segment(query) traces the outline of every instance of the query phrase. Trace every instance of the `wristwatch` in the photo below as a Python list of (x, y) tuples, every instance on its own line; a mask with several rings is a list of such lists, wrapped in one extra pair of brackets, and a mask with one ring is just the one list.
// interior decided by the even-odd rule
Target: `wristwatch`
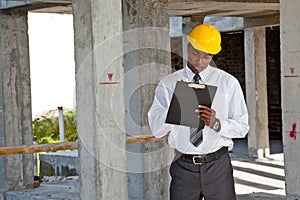
[(215, 121), (212, 127), (213, 130), (217, 132), (221, 131), (220, 130), (220, 120), (217, 118), (215, 118)]

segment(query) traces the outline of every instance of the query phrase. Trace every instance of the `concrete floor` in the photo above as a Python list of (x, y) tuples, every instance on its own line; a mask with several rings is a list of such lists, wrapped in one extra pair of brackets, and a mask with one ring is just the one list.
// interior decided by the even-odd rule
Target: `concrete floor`
[(235, 147), (231, 153), (232, 162), (234, 169), (235, 186), (238, 200), (258, 200), (262, 199), (285, 200), (285, 186), (284, 163), (282, 146), (282, 142), (277, 140), (270, 142), (270, 148), (271, 154), (268, 158), (264, 159), (255, 159), (247, 157), (247, 141), (243, 140), (235, 141)]
[[(234, 149), (230, 152), (234, 169), (235, 186), (238, 200), (260, 200), (264, 199), (283, 200), (285, 199), (285, 186), (284, 165), (281, 141), (270, 141), (271, 155), (268, 159), (260, 159), (260, 160), (247, 157), (247, 140), (236, 140)], [(15, 192), (7, 192), (7, 200), (35, 200), (39, 199), (60, 200), (79, 200), (79, 184), (78, 177), (71, 180), (63, 181), (52, 183), (44, 183), (39, 187), (35, 189)]]
[(80, 200), (79, 195), (79, 183), (78, 178), (76, 179), (70, 180), (57, 182), (49, 183), (42, 183), (40, 187), (34, 189), (21, 191), (12, 192), (8, 192), (6, 196), (7, 200), (41, 200), (39, 199), (48, 200)]

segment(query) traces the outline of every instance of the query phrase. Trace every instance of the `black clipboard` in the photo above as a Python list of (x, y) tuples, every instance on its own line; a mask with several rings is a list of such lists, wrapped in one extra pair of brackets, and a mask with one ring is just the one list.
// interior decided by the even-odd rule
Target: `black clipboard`
[(177, 81), (175, 89), (171, 100), (166, 119), (166, 123), (186, 126), (190, 127), (203, 129), (205, 125), (203, 121), (197, 117), (198, 113), (195, 112), (199, 105), (204, 105), (208, 107), (211, 107), (217, 88), (216, 86), (201, 84), (192, 83), (181, 81)]

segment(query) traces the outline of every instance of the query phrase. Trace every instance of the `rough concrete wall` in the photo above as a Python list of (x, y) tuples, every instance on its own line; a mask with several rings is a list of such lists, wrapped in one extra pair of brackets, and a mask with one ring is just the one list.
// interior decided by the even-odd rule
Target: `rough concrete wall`
[(82, 199), (127, 199), (126, 171), (126, 155), (125, 147), (126, 141), (124, 116), (125, 116), (123, 93), (123, 85), (124, 87), (122, 60), (123, 49), (121, 33), (122, 27), (121, 0), (107, 1), (89, 0), (91, 1), (73, 1), (75, 36), (76, 88), (77, 95), (77, 111), (78, 129), (80, 141), (79, 155), (80, 169), (80, 185), (81, 189), (80, 193)]
[[(30, 78), (29, 56), (27, 16), (27, 12), (0, 12), (0, 51), (1, 93), (0, 109), (1, 113), (0, 128), (0, 146), (7, 146), (28, 145), (32, 144), (31, 103)], [(1, 157), (0, 160), (1, 164), (0, 187), (0, 191), (15, 190), (29, 188), (33, 187), (33, 155), (12, 155), (14, 156)]]
[(282, 105), (282, 110), (283, 126), (282, 130), (283, 134), (285, 167), (286, 181), (286, 199), (291, 200), (300, 199), (300, 173), (299, 169), (300, 159), (299, 155), (300, 145), (300, 138), (298, 137), (300, 120), (300, 109), (299, 105), (300, 93), (299, 94), (300, 86), (300, 40), (299, 36), (300, 28), (300, 14), (299, 16), (300, 1), (296, 0), (287, 0), (285, 1), (280, 1), (280, 22), (281, 44), (281, 83)]
[[(139, 1), (123, 1), (123, 28), (124, 32), (123, 36), (124, 44), (124, 67), (125, 77), (124, 75), (125, 89), (124, 91), (126, 116), (125, 115), (126, 129), (126, 134), (131, 136), (143, 134), (142, 121), (142, 108), (141, 89), (142, 87), (140, 78), (141, 68), (139, 60), (140, 53), (139, 42), (138, 38), (133, 38), (132, 35), (139, 35), (138, 27), (139, 28), (138, 22), (139, 20)], [(143, 146), (140, 142), (137, 144), (130, 144), (126, 146), (127, 154), (128, 199), (133, 200), (137, 200), (144, 199), (144, 176), (143, 172), (144, 170), (142, 150)]]
[(123, 50), (122, 29), (122, 0), (100, 1), (96, 0), (92, 2), (92, 17), (93, 35), (95, 70), (94, 68), (96, 89), (95, 90), (96, 104), (96, 125), (97, 130), (96, 141), (96, 149), (95, 154), (97, 161), (97, 172), (101, 178), (98, 180), (97, 185), (101, 190), (98, 194), (98, 199), (127, 199), (126, 146), (125, 119), (124, 96), (123, 92), (124, 88)]
[(78, 0), (73, 2), (74, 37), (75, 57), (75, 74), (76, 84), (77, 126), (79, 142), (78, 153), (79, 155), (78, 160), (78, 164), (80, 179), (80, 198), (84, 200), (87, 199), (96, 199), (97, 197), (96, 179), (98, 178), (96, 172), (96, 161), (90, 151), (94, 149), (94, 138), (96, 133), (95, 124), (95, 118), (94, 79), (92, 75), (93, 73), (93, 63), (92, 59), (86, 59), (92, 50), (93, 48), (92, 37), (91, 1), (82, 1)]
[(66, 152), (56, 152), (52, 153), (42, 154), (39, 155), (40, 167), (40, 175), (43, 176), (74, 176), (78, 175), (78, 155), (76, 151), (70, 151)]
[[(127, 93), (126, 101), (130, 102), (127, 108), (127, 130), (133, 131), (133, 135), (144, 134), (150, 134), (147, 116), (148, 111), (152, 103), (157, 82), (164, 76), (171, 72), (171, 67), (169, 30), (169, 18), (167, 8), (168, 0), (144, 1), (145, 0), (133, 1), (123, 1), (123, 19), (125, 34), (124, 40), (125, 48), (125, 65), (127, 84), (125, 90), (131, 92)], [(167, 143), (165, 142), (155, 142), (136, 145), (128, 145), (128, 151), (139, 151), (136, 163), (141, 168), (134, 168), (130, 165), (129, 171), (134, 172), (129, 177), (129, 199), (168, 199), (169, 176), (168, 169), (172, 155)], [(137, 184), (142, 183), (141, 178), (144, 182), (142, 186)], [(132, 105), (132, 99), (137, 103)], [(132, 35), (136, 36), (134, 39)]]

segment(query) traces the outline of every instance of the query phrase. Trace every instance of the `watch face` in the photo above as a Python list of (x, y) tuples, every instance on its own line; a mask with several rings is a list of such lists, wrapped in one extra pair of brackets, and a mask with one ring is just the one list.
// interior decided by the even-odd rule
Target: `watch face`
[(216, 130), (219, 128), (219, 120), (217, 118), (214, 124), (213, 129)]

